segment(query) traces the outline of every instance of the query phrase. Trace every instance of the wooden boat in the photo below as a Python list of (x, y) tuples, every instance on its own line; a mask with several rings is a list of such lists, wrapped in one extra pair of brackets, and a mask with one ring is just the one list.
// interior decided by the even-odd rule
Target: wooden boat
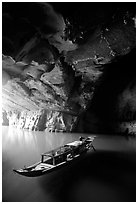
[(75, 160), (75, 159), (80, 157), (89, 150), (92, 149), (95, 151), (95, 149), (92, 143), (94, 139), (94, 137), (91, 137), (83, 138), (81, 136), (80, 140), (69, 143), (54, 150), (48, 152), (41, 155), (41, 161), (31, 166), (20, 169), (17, 170), (13, 169), (14, 172), (24, 176), (31, 177), (36, 177), (50, 172), (57, 169), (58, 168), (70, 163)]

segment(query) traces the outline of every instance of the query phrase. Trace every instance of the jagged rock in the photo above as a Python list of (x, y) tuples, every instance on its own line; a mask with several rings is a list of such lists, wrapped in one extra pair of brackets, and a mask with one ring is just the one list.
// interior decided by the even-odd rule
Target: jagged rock
[(113, 24), (107, 28), (103, 29), (101, 28), (96, 31), (87, 41), (85, 44), (72, 51), (69, 51), (66, 56), (66, 61), (69, 63), (73, 64), (75, 68), (79, 67), (79, 63), (81, 67), (89, 66), (86, 64), (90, 64), (93, 67), (98, 67), (105, 64), (110, 63), (116, 56), (128, 54), (135, 46), (135, 23), (133, 17), (130, 16), (127, 20), (127, 23), (124, 23), (123, 18), (124, 20), (124, 16), (117, 22), (113, 22)]
[(2, 125), (5, 126), (9, 126), (9, 120), (8, 120), (6, 111), (3, 110), (2, 113)]
[(45, 83), (48, 83), (54, 85), (60, 85), (64, 84), (63, 75), (63, 70), (62, 72), (57, 64), (53, 69), (52, 71), (47, 73), (47, 72), (42, 75), (40, 79)]
[(134, 121), (130, 121), (132, 122), (123, 122), (118, 124), (118, 129), (117, 127), (118, 133), (122, 133), (127, 136), (130, 135), (131, 135), (135, 136), (136, 134), (136, 122)]
[(22, 76), (27, 78), (29, 76), (35, 79), (40, 79), (41, 76), (45, 71), (42, 66), (33, 66), (31, 65), (24, 69), (23, 73), (22, 71)]
[(77, 47), (77, 44), (73, 43), (72, 41), (67, 39), (68, 40), (65, 40), (63, 34), (60, 35), (59, 33), (57, 34), (56, 34), (52, 36), (49, 37), (48, 40), (50, 44), (55, 46), (59, 51), (60, 53), (64, 51), (65, 52), (77, 49), (78, 45)]
[(41, 131), (58, 132), (69, 132), (73, 130), (74, 124), (76, 122), (77, 118), (76, 116), (71, 115), (67, 113), (55, 111), (45, 110), (40, 110), (38, 111), (21, 111), (23, 112), (16, 111), (12, 111), (8, 112), (8, 116), (7, 116), (9, 121), (9, 125), (21, 129), (25, 129), (37, 131)]
[(10, 75), (11, 79), (12, 77), (16, 77), (20, 75), (25, 68), (27, 64), (23, 62), (15, 62), (15, 61), (12, 57), (3, 55), (2, 58), (2, 67), (4, 72)]

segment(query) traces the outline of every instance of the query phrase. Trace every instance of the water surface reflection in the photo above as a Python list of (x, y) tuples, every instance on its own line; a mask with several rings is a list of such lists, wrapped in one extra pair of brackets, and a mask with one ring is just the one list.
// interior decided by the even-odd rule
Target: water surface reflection
[[(135, 139), (126, 140), (124, 137), (110, 136), (100, 135), (94, 140), (94, 145), (97, 150), (96, 154), (92, 152), (86, 155), (85, 159), (50, 174), (35, 178), (29, 178), (20, 176), (12, 172), (12, 168), (18, 168), (32, 164), (40, 159), (40, 154), (55, 148), (79, 138), (80, 134), (51, 133), (41, 132), (35, 132), (19, 130), (13, 128), (3, 127), (2, 154), (3, 158), (2, 160), (3, 164), (2, 169), (3, 169), (2, 182), (2, 197), (3, 201), (11, 202), (13, 201), (24, 202), (35, 201), (39, 202), (43, 201), (44, 202), (71, 201), (69, 202), (78, 201), (78, 202), (85, 201), (125, 201), (135, 201)], [(80, 135), (85, 137), (87, 136), (82, 134)]]

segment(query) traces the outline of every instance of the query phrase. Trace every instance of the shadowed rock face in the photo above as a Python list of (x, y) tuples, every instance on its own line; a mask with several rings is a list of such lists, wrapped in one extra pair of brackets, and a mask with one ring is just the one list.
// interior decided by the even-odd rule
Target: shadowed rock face
[[(39, 18), (46, 19), (40, 23), (33, 21), (31, 16), (20, 14), (13, 9), (13, 14), (7, 7), (7, 3), (3, 3), (3, 10), (5, 24), (3, 34), (3, 111), (7, 111), (7, 116), (9, 120), (9, 124), (21, 128), (26, 128), (32, 130), (65, 131), (71, 131), (96, 132), (109, 130), (114, 131), (121, 132), (120, 125), (124, 121), (135, 121), (135, 63), (129, 63), (128, 56), (130, 60), (135, 61), (135, 3), (129, 3), (133, 9), (126, 8), (122, 10), (122, 4), (117, 4), (113, 10), (115, 3), (109, 4), (112, 9), (109, 16), (106, 15), (107, 7), (103, 7), (101, 17), (96, 17), (94, 12), (93, 12), (91, 21), (86, 14), (86, 21), (88, 17), (89, 23), (83, 24), (83, 26), (81, 21), (76, 27), (74, 22), (78, 22), (77, 18), (74, 13), (72, 16), (72, 24), (67, 20), (64, 11), (62, 16), (55, 12), (53, 8), (60, 10), (59, 4), (53, 4), (52, 8), (50, 4), (45, 4), (27, 3), (28, 9), (33, 5), (34, 12), (36, 8), (44, 14)], [(6, 22), (8, 26), (10, 22), (16, 22), (13, 33), (9, 34), (6, 30)], [(104, 116), (98, 113), (98, 109), (101, 110), (100, 106), (105, 109)], [(16, 51), (12, 51), (12, 44), (15, 44)], [(22, 3), (18, 4), (13, 5), (19, 9)], [(111, 100), (113, 90), (116, 96)], [(108, 126), (104, 125), (108, 121), (112, 123)], [(20, 36), (18, 39), (13, 36), (16, 31), (16, 36)], [(127, 63), (132, 66), (131, 69), (127, 67)], [(108, 114), (108, 106), (112, 114)], [(103, 100), (103, 106), (98, 102)], [(80, 4), (78, 2), (78, 12), (80, 12), (79, 8)], [(94, 7), (100, 11), (99, 6)], [(121, 83), (124, 75), (125, 81)], [(89, 6), (86, 6), (86, 13)], [(130, 81), (128, 79), (131, 73)], [(110, 106), (107, 105), (110, 100)], [(74, 8), (77, 9), (76, 3)], [(18, 21), (15, 19), (19, 16)], [(126, 66), (126, 71), (123, 67)], [(96, 20), (94, 24), (94, 17)], [(105, 115), (107, 111), (107, 118)], [(111, 86), (114, 90), (110, 89)]]

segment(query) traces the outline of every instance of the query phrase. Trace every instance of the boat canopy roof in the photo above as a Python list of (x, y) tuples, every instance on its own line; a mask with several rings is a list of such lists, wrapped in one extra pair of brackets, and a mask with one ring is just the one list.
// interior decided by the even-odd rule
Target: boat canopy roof
[(71, 151), (73, 147), (76, 147), (82, 144), (82, 141), (76, 141), (69, 143), (54, 150), (52, 150), (48, 152), (42, 154), (42, 156), (53, 157), (60, 154), (64, 154), (66, 152)]
[(52, 150), (48, 152), (41, 154), (42, 156), (53, 157), (58, 155), (63, 154), (66, 152), (71, 150), (70, 147), (71, 146), (65, 146), (67, 145), (63, 146), (62, 146), (54, 150)]
[[(57, 156), (58, 155), (67, 153), (68, 151), (72, 151), (73, 149), (74, 148), (79, 146), (83, 144), (83, 141), (75, 141), (73, 142), (72, 142), (57, 148), (48, 152), (42, 154), (42, 156), (53, 157)], [(87, 142), (92, 142), (93, 141), (95, 136), (91, 137), (89, 137), (87, 138)]]
[(66, 144), (66, 146), (71, 146), (76, 147), (82, 144), (82, 141), (76, 141)]

